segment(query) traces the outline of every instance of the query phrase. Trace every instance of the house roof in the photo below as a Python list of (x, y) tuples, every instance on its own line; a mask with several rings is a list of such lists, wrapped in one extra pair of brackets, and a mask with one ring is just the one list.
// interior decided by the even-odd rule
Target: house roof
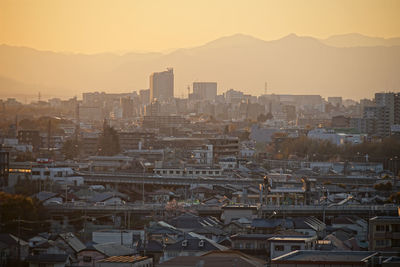
[[(173, 251), (177, 250), (182, 251), (202, 251), (223, 250), (227, 250), (228, 248), (217, 243), (201, 235), (199, 235), (195, 233), (190, 232), (187, 236), (178, 241), (173, 244), (167, 245), (166, 250)], [(200, 245), (200, 241), (202, 241), (203, 245)], [(185, 243), (186, 245), (183, 244)]]
[(0, 242), (9, 246), (17, 245), (18, 243), (23, 246), (27, 245), (29, 244), (25, 241), (11, 234), (5, 233), (1, 233), (0, 236)]
[(142, 261), (148, 258), (147, 256), (112, 256), (98, 261), (98, 262), (111, 263), (133, 263), (137, 262)]
[(112, 256), (126, 256), (133, 255), (135, 251), (132, 249), (122, 245), (115, 243), (104, 243), (100, 244), (94, 244), (92, 245), (93, 247), (94, 248), (101, 253), (109, 257)]
[(257, 228), (274, 228), (280, 226), (287, 228), (293, 228), (293, 223), (291, 220), (281, 219), (253, 219), (251, 226)]
[(311, 264), (334, 263), (342, 263), (346, 264), (353, 263), (362, 263), (377, 254), (376, 252), (360, 251), (328, 251), (306, 250), (297, 250), (279, 257), (272, 259), (272, 263), (304, 263)]
[(57, 196), (58, 194), (56, 193), (44, 191), (40, 191), (42, 192), (39, 192), (32, 197), (39, 199), (38, 200), (42, 202)]
[(126, 195), (118, 192), (102, 192), (104, 193), (99, 193), (94, 195), (90, 200), (92, 202), (102, 202), (114, 197), (118, 197), (123, 199), (127, 199)]
[(245, 267), (260, 267), (265, 266), (265, 262), (257, 258), (252, 257), (243, 253), (236, 251), (228, 250), (230, 251), (212, 251), (208, 252), (201, 256), (180, 256), (164, 262), (155, 266), (171, 266), (178, 267), (195, 266), (220, 267), (242, 266)]
[(62, 233), (64, 234), (59, 234), (59, 237), (63, 240), (76, 252), (78, 252), (86, 248), (86, 246), (72, 233)]
[[(146, 245), (145, 248), (146, 248), (146, 252), (162, 252), (163, 250), (163, 245), (159, 242), (155, 240), (149, 240)], [(137, 250), (142, 251), (143, 251), (143, 245), (142, 243), (139, 249)]]
[(267, 240), (272, 237), (276, 235), (272, 234), (236, 234), (232, 236), (231, 235), (231, 240)]
[(196, 229), (201, 228), (207, 226), (214, 227), (219, 225), (221, 221), (218, 221), (218, 219), (212, 217), (208, 217), (204, 218), (190, 213), (186, 213), (171, 219), (170, 223), (177, 228), (186, 229)]
[(37, 255), (29, 255), (25, 260), (31, 263), (65, 263), (67, 260), (69, 256), (65, 254), (41, 254)]

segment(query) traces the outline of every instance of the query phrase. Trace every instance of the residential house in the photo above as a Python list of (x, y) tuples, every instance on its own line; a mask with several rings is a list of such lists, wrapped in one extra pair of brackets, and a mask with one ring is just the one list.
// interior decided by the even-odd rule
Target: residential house
[(94, 244), (80, 251), (77, 256), (78, 261), (80, 266), (92, 266), (98, 261), (108, 257), (117, 256), (131, 256), (135, 254), (135, 250), (133, 249), (117, 243), (103, 243), (101, 244)]
[(66, 254), (41, 254), (37, 255), (29, 255), (25, 260), (29, 263), (29, 267), (40, 267), (44, 266), (49, 267), (61, 267), (70, 266), (71, 260), (70, 262), (70, 257)]
[(289, 236), (279, 236), (268, 239), (270, 250), (270, 258), (273, 259), (282, 255), (284, 255), (290, 252), (298, 250), (315, 250), (317, 238), (317, 236), (308, 237), (294, 236), (295, 237)]
[[(29, 243), (11, 234), (9, 234), (3, 233), (5, 234), (0, 234), (0, 263), (11, 264), (19, 260), (23, 260), (28, 256), (29, 252)], [(4, 266), (6, 265), (1, 265)]]
[(250, 220), (251, 220), (257, 217), (257, 206), (245, 205), (228, 205), (223, 207), (222, 208), (222, 213), (221, 217), (224, 222), (224, 224), (229, 224), (232, 220), (236, 220), (242, 218), (246, 218)]
[(203, 236), (190, 232), (177, 242), (170, 244), (165, 247), (165, 251), (163, 256), (162, 261), (164, 261), (180, 256), (200, 256), (206, 252), (218, 250), (221, 251), (228, 250), (228, 248), (217, 243)]
[(253, 256), (264, 260), (268, 260), (269, 251), (269, 247), (268, 239), (272, 237), (272, 234), (236, 234), (230, 237), (232, 243), (232, 248), (239, 251)]

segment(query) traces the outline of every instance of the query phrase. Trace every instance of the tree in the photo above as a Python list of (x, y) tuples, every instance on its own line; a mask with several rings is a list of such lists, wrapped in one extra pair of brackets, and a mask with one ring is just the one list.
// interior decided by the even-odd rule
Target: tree
[(118, 134), (114, 128), (109, 126), (104, 123), (103, 130), (103, 132), (99, 139), (98, 148), (98, 154), (101, 155), (112, 156), (118, 154), (120, 151), (119, 138)]
[(391, 182), (386, 182), (388, 183), (382, 183), (376, 184), (374, 185), (374, 189), (378, 190), (379, 191), (391, 191), (393, 186)]
[(78, 157), (80, 153), (80, 148), (81, 144), (80, 142), (73, 139), (68, 139), (63, 145), (62, 149), (61, 149), (63, 154), (65, 157), (65, 159), (73, 159)]
[(273, 115), (270, 113), (266, 113), (268, 114), (261, 114), (257, 117), (257, 121), (260, 122), (265, 122), (265, 121), (273, 119)]
[(259, 114), (261, 115), (258, 115), (257, 120), (259, 122), (265, 122), (267, 120), (267, 116), (263, 114)]
[(389, 202), (392, 203), (400, 204), (400, 192), (396, 192), (398, 193), (391, 194), (391, 196), (389, 198)]

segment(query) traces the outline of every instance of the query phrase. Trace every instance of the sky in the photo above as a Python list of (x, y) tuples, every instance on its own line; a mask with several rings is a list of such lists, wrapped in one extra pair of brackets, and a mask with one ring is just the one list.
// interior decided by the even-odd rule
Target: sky
[(177, 48), (197, 46), (221, 37), (239, 33), (248, 34), (261, 39), (268, 40), (278, 39), (291, 33), (319, 38), (326, 38), (334, 34), (359, 33), (370, 36), (390, 38), (400, 36), (400, 0), (394, 0), (241, 0), (79, 0), (0, 0), (0, 44), (31, 47), (36, 49), (91, 54), (103, 52), (124, 52), (133, 51), (138, 52), (165, 51)]

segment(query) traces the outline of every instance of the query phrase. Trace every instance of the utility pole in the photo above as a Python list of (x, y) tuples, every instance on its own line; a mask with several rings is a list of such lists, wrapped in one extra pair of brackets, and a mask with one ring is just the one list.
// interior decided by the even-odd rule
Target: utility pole
[(48, 125), (48, 151), (50, 151), (51, 145), (51, 118), (49, 118)]
[(18, 248), (18, 266), (20, 266), (21, 253), (20, 238), (21, 235), (20, 230), (21, 217), (19, 215), (18, 220), (18, 238), (17, 236), (18, 240), (18, 244), (17, 242)]

